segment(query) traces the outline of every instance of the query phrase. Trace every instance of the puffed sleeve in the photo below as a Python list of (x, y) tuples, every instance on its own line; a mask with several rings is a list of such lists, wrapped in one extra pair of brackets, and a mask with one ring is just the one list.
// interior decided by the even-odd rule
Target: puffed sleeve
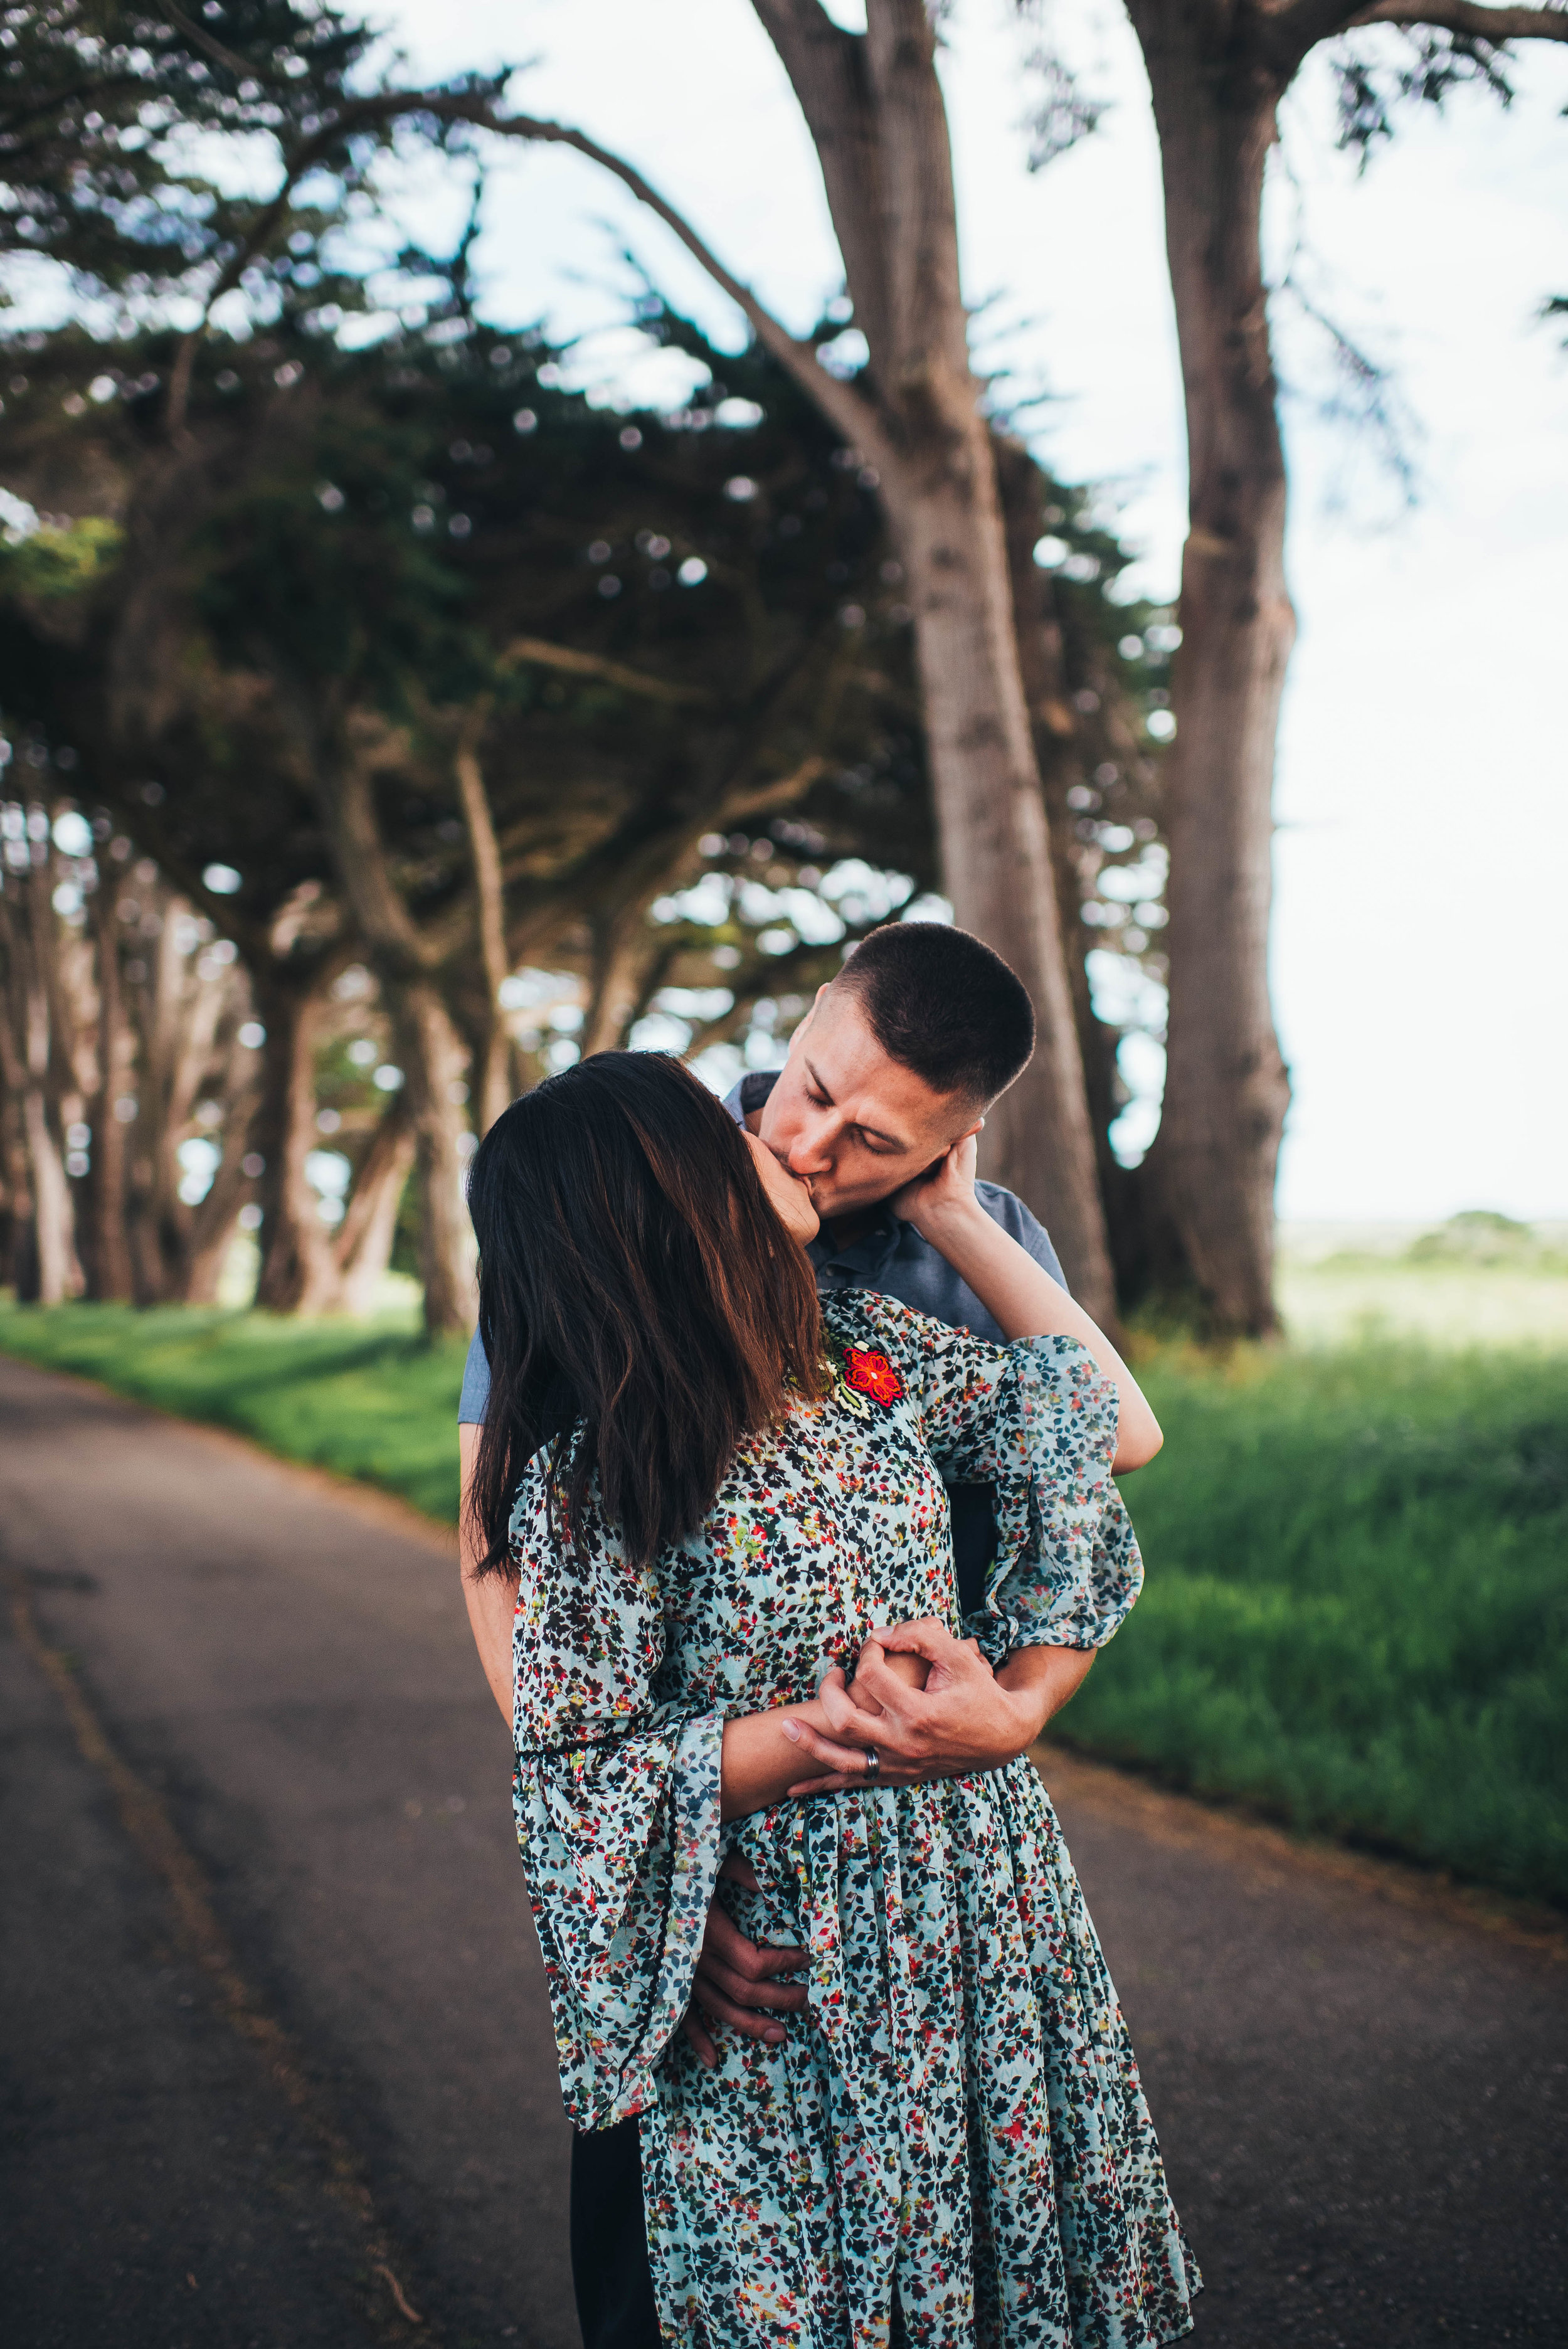
[(906, 1371), (926, 1446), (948, 1482), (993, 1484), (997, 1544), (984, 1605), (963, 1626), (995, 1665), (1018, 1645), (1098, 1647), (1108, 1642), (1134, 1604), (1142, 1585), (1142, 1565), (1130, 1519), (1111, 1472), (1119, 1431), (1117, 1390), (1079, 1340), (1051, 1335), (995, 1345), (879, 1299), (889, 1350)]
[(590, 1498), (581, 1557), (565, 1533), (561, 1495), (553, 1495), (546, 1454), (530, 1464), (512, 1516), (512, 1554), (521, 1576), (514, 1638), (515, 1805), (519, 1841), (550, 1988), (564, 2104), (577, 2127), (597, 2130), (642, 2110), (651, 2098), (648, 2076), (686, 2010), (720, 1860), (721, 1714), (655, 1702), (652, 1688), (665, 1646), (659, 1588), (653, 1571), (634, 1569)]

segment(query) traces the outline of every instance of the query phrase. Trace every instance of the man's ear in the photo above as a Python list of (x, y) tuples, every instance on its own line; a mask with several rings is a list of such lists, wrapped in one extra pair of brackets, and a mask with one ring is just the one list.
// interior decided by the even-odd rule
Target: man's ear
[(789, 1050), (793, 1049), (810, 1031), (817, 1011), (829, 989), (831, 982), (824, 982), (817, 990), (810, 1009), (791, 1033)]

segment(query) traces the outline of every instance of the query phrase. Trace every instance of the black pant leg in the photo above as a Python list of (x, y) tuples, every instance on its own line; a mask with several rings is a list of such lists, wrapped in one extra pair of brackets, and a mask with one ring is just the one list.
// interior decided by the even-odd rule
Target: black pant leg
[(571, 2166), (570, 2245), (574, 2292), (584, 2349), (661, 2349), (649, 2263), (640, 2161), (639, 2123), (634, 2116), (603, 2132), (573, 2132)]

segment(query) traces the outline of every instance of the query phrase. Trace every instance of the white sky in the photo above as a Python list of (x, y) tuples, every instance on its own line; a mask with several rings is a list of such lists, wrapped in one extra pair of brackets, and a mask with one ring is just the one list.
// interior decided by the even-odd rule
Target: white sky
[[(1295, 498), (1289, 566), (1301, 624), (1281, 743), (1274, 979), (1277, 1018), (1296, 1088), (1282, 1164), (1281, 1211), (1290, 1217), (1433, 1217), (1480, 1205), (1531, 1217), (1568, 1213), (1568, 807), (1562, 742), (1568, 528), (1568, 357), (1533, 316), (1543, 295), (1568, 289), (1562, 229), (1568, 194), (1568, 50), (1538, 48), (1522, 57), (1513, 110), (1461, 94), (1445, 117), (1414, 109), (1363, 179), (1330, 150), (1321, 76), (1293, 95), (1271, 231), (1278, 254), (1300, 233), (1299, 274), (1314, 296), (1398, 371), (1401, 397), (1419, 426), (1420, 504), (1412, 514), (1303, 397), (1288, 412)], [(1012, 367), (1056, 396), (1038, 419), (1040, 453), (1068, 478), (1114, 481), (1153, 592), (1173, 591), (1182, 528), (1183, 447), (1156, 155), (1141, 67), (1124, 18), (1101, 0), (1058, 6), (1057, 21), (1114, 109), (1098, 136), (1036, 179), (1025, 171), (1019, 37), (1006, 0), (961, 0), (944, 70), (954, 129), (968, 299), (993, 297)], [(535, 57), (518, 103), (578, 125), (637, 163), (792, 326), (804, 329), (841, 276), (813, 156), (781, 70), (746, 0), (400, 0), (388, 26), (424, 72)], [(574, 332), (616, 314), (619, 247), (635, 250), (663, 289), (733, 343), (735, 317), (668, 235), (589, 164), (561, 150), (524, 150), (499, 179), (480, 255), (491, 316)], [(1322, 382), (1311, 331), (1284, 323), (1285, 373)]]

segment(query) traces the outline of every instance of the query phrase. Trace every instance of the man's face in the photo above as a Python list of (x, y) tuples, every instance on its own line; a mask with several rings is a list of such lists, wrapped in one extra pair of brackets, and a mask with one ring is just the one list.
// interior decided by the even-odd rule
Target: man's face
[(845, 1217), (878, 1203), (923, 1173), (982, 1120), (963, 1097), (937, 1092), (913, 1072), (890, 1058), (876, 1040), (852, 989), (824, 988), (790, 1043), (787, 1061), (756, 1122), (757, 1135), (793, 1174), (810, 1181), (813, 1206), (824, 1221)]

